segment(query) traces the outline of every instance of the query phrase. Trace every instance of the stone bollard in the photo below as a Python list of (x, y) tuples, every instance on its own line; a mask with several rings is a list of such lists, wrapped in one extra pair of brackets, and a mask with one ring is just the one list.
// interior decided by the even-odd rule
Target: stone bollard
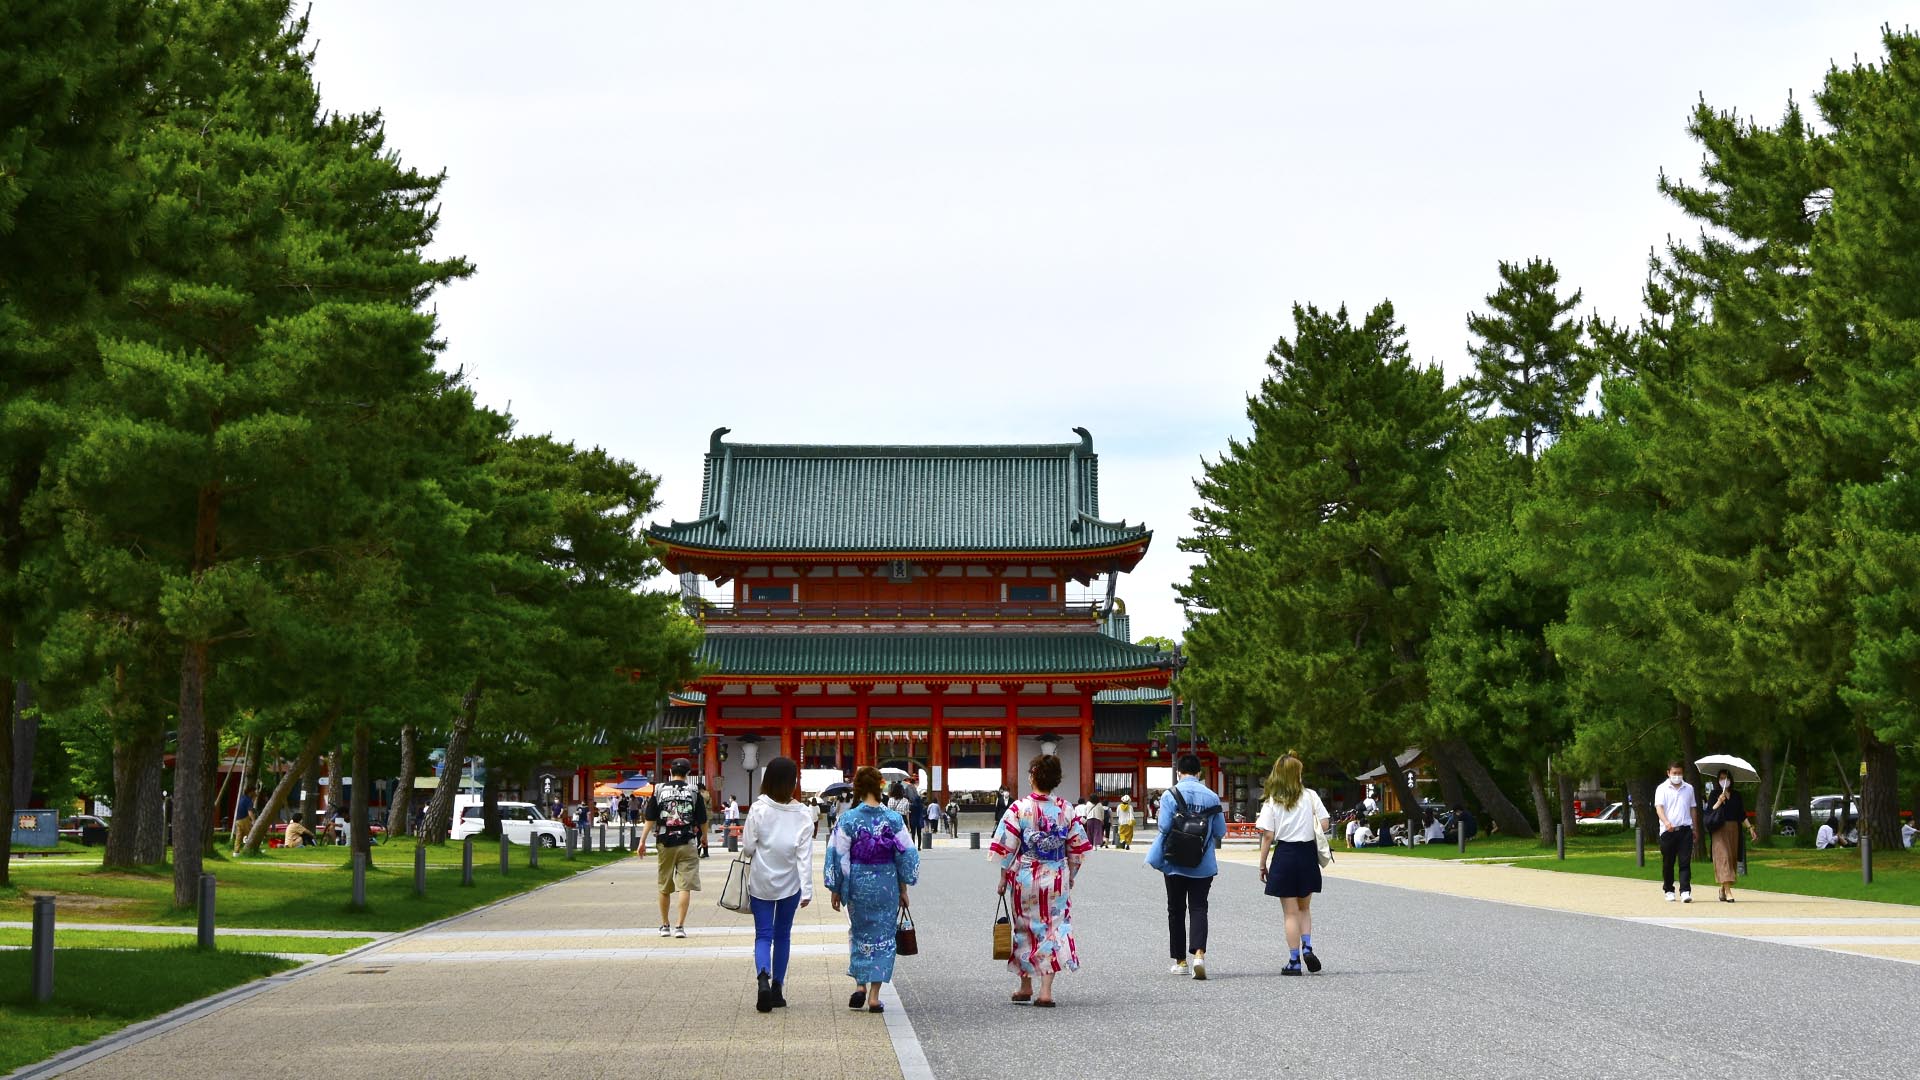
[(539, 868), (540, 849), (543, 843), (542, 837), (533, 833), (530, 837), (528, 860), (528, 867), (533, 868)]
[(1566, 857), (1566, 840), (1564, 824), (1556, 823), (1555, 828), (1557, 859), (1564, 861)]
[(1862, 876), (1863, 884), (1871, 885), (1873, 881), (1873, 866), (1870, 835), (1864, 828), (1860, 830), (1859, 847), (1861, 858)]
[(593, 850), (592, 833), (591, 824), (580, 827), (581, 847), (583, 853), (591, 853)]
[(470, 887), (474, 885), (473, 859), (474, 851), (473, 837), (469, 836), (463, 839), (462, 864), (462, 886)]
[(628, 840), (628, 823), (623, 819), (618, 826), (618, 838), (621, 849), (624, 850), (629, 847)]
[(1637, 823), (1633, 826), (1635, 837), (1636, 858), (1637, 866), (1642, 868), (1646, 867), (1645, 837), (1644, 830)]
[(366, 852), (354, 851), (351, 856), (352, 878), (352, 906), (357, 910), (364, 909), (366, 905)]
[(599, 848), (604, 851), (608, 848), (607, 837), (607, 825), (604, 820), (599, 823)]
[(510, 840), (504, 832), (499, 837), (499, 867), (501, 875), (505, 876), (509, 873), (510, 865)]
[(919, 838), (921, 850), (931, 850), (933, 846), (933, 834), (931, 830), (922, 830)]
[(1459, 854), (1465, 855), (1467, 848), (1467, 831), (1463, 821), (1456, 820), (1455, 827)]
[(32, 955), (31, 984), (33, 1000), (37, 1003), (47, 1003), (53, 995), (54, 973), (55, 896), (37, 894), (34, 898), (32, 920)]
[(215, 876), (210, 873), (202, 873), (199, 878), (197, 934), (197, 942), (199, 949), (212, 952), (215, 948), (215, 915), (216, 883)]
[(423, 898), (426, 894), (426, 844), (418, 843), (415, 848), (414, 865), (414, 896)]
[(978, 850), (981, 846), (980, 842), (981, 834), (977, 831), (972, 831), (970, 834), (969, 848), (973, 850)]
[(574, 859), (577, 839), (576, 834), (576, 830), (569, 826), (565, 831), (565, 858), (570, 861)]

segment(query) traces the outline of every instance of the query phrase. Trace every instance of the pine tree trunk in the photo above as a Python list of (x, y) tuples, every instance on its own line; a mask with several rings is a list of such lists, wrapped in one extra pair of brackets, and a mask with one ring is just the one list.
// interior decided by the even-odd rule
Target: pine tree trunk
[(1696, 850), (1695, 855), (1703, 858), (1710, 855), (1709, 837), (1704, 825), (1704, 790), (1695, 761), (1700, 757), (1697, 740), (1697, 731), (1693, 722), (1690, 703), (1678, 702), (1676, 708), (1675, 719), (1679, 732), (1683, 777), (1692, 785), (1696, 795), (1696, 805), (1694, 809), (1694, 838)]
[(198, 897), (198, 880), (202, 870), (204, 819), (207, 798), (205, 765), (208, 734), (205, 710), (205, 695), (210, 663), (210, 648), (207, 642), (188, 642), (182, 656), (173, 795), (173, 901), (176, 908), (194, 908)]
[[(0, 792), (0, 820), (4, 820), (8, 825), (0, 839), (0, 888), (9, 887), (11, 882), (10, 873), (12, 823), (16, 807), (10, 783), (3, 786), (7, 789)], [(12, 722), (7, 722), (0, 734), (0, 777), (11, 777), (13, 770), (14, 747)], [(11, 633), (1, 627), (0, 633)]]
[(1773, 833), (1774, 801), (1774, 790), (1776, 774), (1775, 754), (1771, 739), (1761, 742), (1758, 790), (1753, 804), (1755, 839), (1756, 844), (1766, 845), (1770, 843)]
[(1627, 782), (1628, 799), (1633, 813), (1633, 827), (1638, 829), (1650, 845), (1657, 840), (1658, 817), (1653, 805), (1653, 783), (1645, 777), (1637, 777)]
[(10, 769), (13, 807), (26, 807), (31, 805), (34, 782), (34, 767), (40, 723), (40, 717), (31, 685), (24, 680), (15, 680), (12, 689), (12, 749), (13, 759)]
[(1531, 837), (1536, 835), (1534, 829), (1517, 806), (1506, 796), (1468, 745), (1459, 740), (1448, 740), (1437, 745), (1448, 756), (1460, 776), (1473, 791), (1481, 806), (1505, 834), (1518, 837)]
[(257, 854), (270, 831), (277, 822), (294, 789), (308, 773), (326, 741), (341, 710), (336, 706), (309, 737), (292, 767), (280, 778), (264, 806), (256, 810), (256, 817), (246, 840), (245, 851), (249, 854)]
[(1450, 808), (1464, 807), (1466, 801), (1464, 788), (1458, 771), (1454, 766), (1450, 757), (1444, 753), (1435, 752), (1430, 754), (1441, 789), (1443, 799)]
[(438, 844), (445, 841), (451, 828), (453, 802), (462, 772), (469, 742), (477, 721), (477, 712), (484, 686), (483, 679), (476, 679), (462, 698), (461, 709), (449, 737), (442, 774), (423, 821), (421, 831), (422, 842)]
[(503, 834), (499, 809), (500, 770), (490, 764), (486, 769), (486, 779), (483, 784), (483, 827), (482, 834), (489, 839), (496, 840)]
[(1530, 761), (1526, 769), (1526, 777), (1530, 794), (1534, 803), (1535, 815), (1538, 826), (1537, 836), (1542, 846), (1552, 846), (1554, 811), (1546, 790), (1542, 768), (1538, 762)]
[(221, 781), (220, 766), (224, 755), (220, 747), (220, 728), (216, 725), (209, 723), (207, 728), (205, 765), (206, 805), (203, 815), (203, 852), (210, 853), (214, 851), (214, 834), (220, 815), (220, 806), (226, 794), (226, 787)]
[(352, 740), (352, 783), (349, 810), (350, 851), (365, 853), (367, 864), (371, 867), (370, 831), (368, 825), (369, 784), (367, 777), (370, 766), (369, 755), (370, 730), (364, 720), (355, 724)]
[(1811, 847), (1815, 841), (1818, 825), (1812, 818), (1812, 796), (1810, 772), (1810, 755), (1803, 739), (1795, 749), (1793, 760), (1795, 776), (1795, 805), (1798, 816), (1796, 846)]
[(1863, 741), (1862, 754), (1867, 770), (1860, 797), (1861, 815), (1860, 831), (1863, 836), (1870, 836), (1875, 851), (1883, 853), (1902, 852), (1897, 794), (1898, 776), (1898, 747), (1867, 732)]
[(1562, 768), (1555, 771), (1555, 780), (1558, 811), (1558, 821), (1561, 827), (1563, 836), (1570, 842), (1576, 834), (1575, 787), (1574, 778)]
[(408, 835), (412, 832), (409, 826), (414, 795), (413, 784), (417, 767), (418, 734), (413, 724), (405, 724), (401, 731), (401, 752), (400, 773), (397, 779), (396, 789), (389, 803), (387, 825), (389, 840), (397, 835)]
[(161, 792), (164, 777), (162, 739), (160, 732), (147, 732), (130, 739), (116, 741), (113, 751), (114, 790), (113, 810), (103, 862), (103, 866), (127, 868), (158, 863), (164, 856), (164, 823), (161, 819), (162, 797)]

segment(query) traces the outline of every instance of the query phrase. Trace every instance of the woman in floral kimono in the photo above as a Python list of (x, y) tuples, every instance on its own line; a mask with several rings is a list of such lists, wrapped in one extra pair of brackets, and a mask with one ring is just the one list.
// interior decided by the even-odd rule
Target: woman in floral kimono
[(907, 902), (908, 886), (916, 882), (920, 857), (902, 817), (881, 802), (885, 781), (877, 769), (862, 766), (853, 777), (853, 793), (858, 803), (841, 814), (832, 830), (825, 870), (825, 883), (836, 911), (845, 905), (850, 917), (850, 962), (848, 974), (860, 984), (848, 1001), (849, 1008), (881, 1013), (885, 1008), (879, 1000), (880, 985), (891, 980), (895, 958), (896, 932), (900, 907)]
[[(1070, 804), (1051, 795), (1062, 779), (1060, 759), (1044, 754), (1032, 759), (1029, 770), (1033, 793), (1013, 803), (1002, 816), (991, 849), (1002, 865), (1001, 896), (1011, 891), (1012, 954), (1007, 967), (1020, 977), (1019, 989), (1011, 996), (1014, 1002), (1032, 1001), (1036, 1007), (1054, 1007), (1052, 984), (1057, 971), (1077, 970), (1079, 963), (1071, 929), (1070, 890), (1090, 843)], [(1032, 984), (1036, 977), (1040, 983), (1037, 997)]]

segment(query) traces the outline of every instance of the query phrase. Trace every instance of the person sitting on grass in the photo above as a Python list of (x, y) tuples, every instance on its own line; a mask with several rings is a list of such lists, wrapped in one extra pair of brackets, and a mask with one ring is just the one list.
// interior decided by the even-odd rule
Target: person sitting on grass
[(1838, 818), (1831, 813), (1816, 833), (1815, 847), (1822, 850), (1849, 845), (1847, 841), (1838, 831)]
[(296, 813), (286, 827), (283, 843), (283, 847), (310, 846), (315, 846), (317, 842), (313, 832), (303, 824), (303, 813)]
[(1350, 845), (1355, 848), (1362, 848), (1374, 846), (1376, 834), (1365, 821), (1359, 821), (1351, 836)]

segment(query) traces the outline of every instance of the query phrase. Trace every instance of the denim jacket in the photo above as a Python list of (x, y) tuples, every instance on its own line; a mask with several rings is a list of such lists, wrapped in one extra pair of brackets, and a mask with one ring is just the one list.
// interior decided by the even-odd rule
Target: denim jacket
[[(1158, 831), (1146, 857), (1146, 865), (1166, 874), (1197, 878), (1216, 876), (1218, 872), (1214, 844), (1225, 837), (1226, 827), (1224, 812), (1211, 815), (1208, 820), (1209, 833), (1204, 855), (1198, 867), (1185, 867), (1166, 863), (1164, 857), (1164, 840), (1167, 828), (1178, 808), (1171, 790), (1162, 794), (1158, 814)], [(1202, 812), (1208, 808), (1221, 806), (1220, 798), (1196, 778), (1184, 777), (1175, 785), (1191, 811)]]

